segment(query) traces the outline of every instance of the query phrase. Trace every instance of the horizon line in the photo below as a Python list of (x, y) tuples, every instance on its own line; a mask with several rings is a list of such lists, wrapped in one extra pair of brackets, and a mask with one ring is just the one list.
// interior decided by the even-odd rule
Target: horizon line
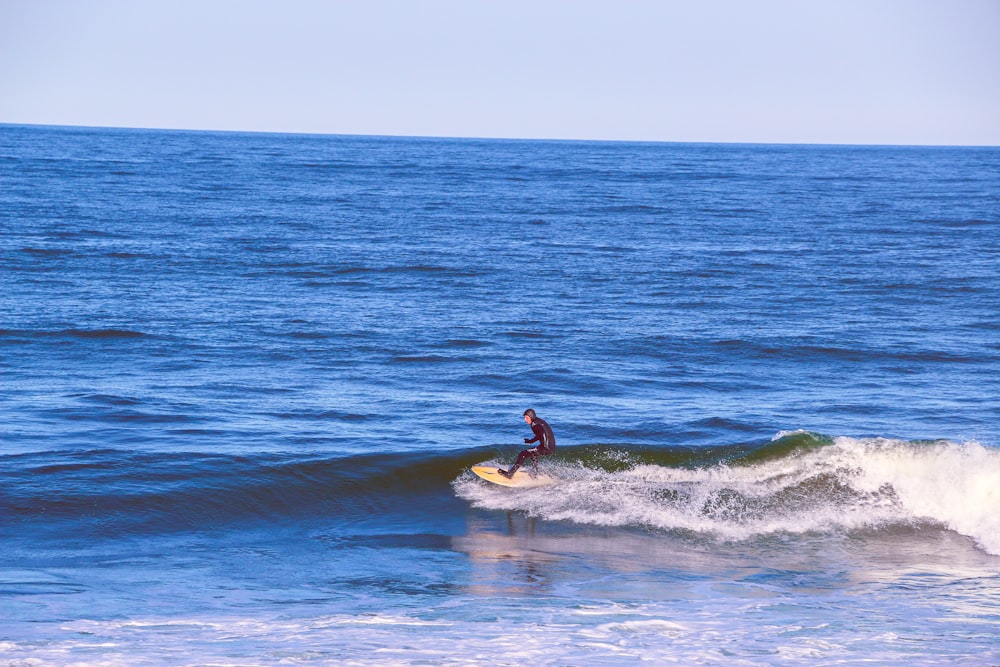
[(757, 146), (844, 147), (901, 148), (960, 148), (981, 149), (1000, 148), (1000, 144), (896, 143), (821, 142), (817, 141), (763, 141), (632, 139), (527, 137), (506, 136), (477, 136), (455, 135), (296, 131), (170, 127), (132, 126), (49, 123), (29, 123), (0, 121), (0, 127), (48, 128), (53, 129), (110, 130), (149, 132), (164, 132), (218, 134), (252, 134), (286, 136), (373, 138), (386, 139), (420, 139), (431, 140), (484, 141), (592, 143), (704, 145)]

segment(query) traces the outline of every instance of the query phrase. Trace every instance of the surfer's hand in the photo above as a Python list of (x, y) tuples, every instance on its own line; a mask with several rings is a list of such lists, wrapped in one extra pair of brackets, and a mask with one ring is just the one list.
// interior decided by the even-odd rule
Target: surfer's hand
[(524, 442), (525, 444), (529, 444), (531, 441), (532, 440), (528, 438), (524, 438)]

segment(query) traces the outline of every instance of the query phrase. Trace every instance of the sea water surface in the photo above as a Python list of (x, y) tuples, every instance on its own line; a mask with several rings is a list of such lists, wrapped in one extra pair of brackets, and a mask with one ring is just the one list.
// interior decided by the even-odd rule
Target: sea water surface
[[(546, 142), (178, 132), (0, 125), (0, 665), (599, 665), (1000, 664), (1000, 149)], [(559, 449), (541, 464), (559, 483), (525, 491), (492, 486), (467, 472), (474, 463), (508, 465), (530, 435), (520, 415), (529, 406), (553, 425)]]

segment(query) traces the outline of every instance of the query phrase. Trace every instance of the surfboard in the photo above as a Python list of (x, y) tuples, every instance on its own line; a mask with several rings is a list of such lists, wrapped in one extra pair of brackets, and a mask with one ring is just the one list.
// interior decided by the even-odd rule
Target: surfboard
[(478, 465), (471, 468), (472, 472), (483, 479), (496, 484), (507, 487), (520, 488), (530, 488), (544, 486), (555, 483), (555, 479), (548, 475), (540, 474), (534, 478), (529, 473), (523, 469), (519, 469), (512, 478), (508, 478), (498, 473), (496, 466), (488, 466)]

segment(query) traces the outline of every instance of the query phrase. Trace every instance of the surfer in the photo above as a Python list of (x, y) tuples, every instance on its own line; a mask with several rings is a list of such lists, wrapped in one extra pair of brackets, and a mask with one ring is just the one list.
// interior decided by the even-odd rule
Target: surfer
[(551, 454), (555, 450), (556, 442), (552, 429), (546, 421), (538, 417), (533, 409), (527, 409), (523, 414), (525, 422), (529, 424), (535, 437), (524, 439), (525, 444), (539, 442), (538, 446), (520, 452), (514, 465), (508, 470), (498, 469), (499, 474), (510, 479), (527, 458), (531, 457), (533, 468), (532, 476), (537, 475), (537, 462), (539, 456)]

